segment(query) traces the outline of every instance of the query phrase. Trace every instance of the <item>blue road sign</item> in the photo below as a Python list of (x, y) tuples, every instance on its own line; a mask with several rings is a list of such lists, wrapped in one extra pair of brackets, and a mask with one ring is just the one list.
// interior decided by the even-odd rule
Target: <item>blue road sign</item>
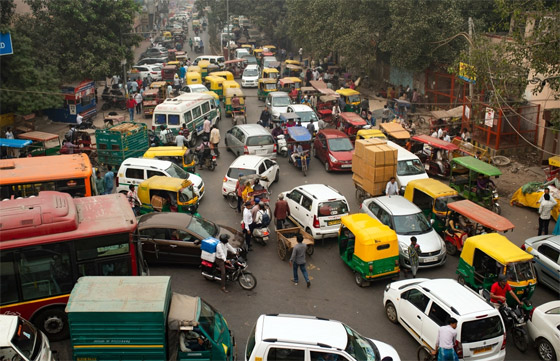
[(9, 33), (0, 33), (0, 56), (13, 54), (13, 49), (12, 45), (11, 34)]

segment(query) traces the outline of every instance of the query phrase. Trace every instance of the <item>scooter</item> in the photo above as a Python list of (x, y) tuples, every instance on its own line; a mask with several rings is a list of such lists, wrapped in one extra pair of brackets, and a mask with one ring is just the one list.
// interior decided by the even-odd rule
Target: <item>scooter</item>
[(282, 134), (277, 136), (277, 144), (278, 154), (283, 157), (287, 157), (288, 155), (288, 147), (287, 142), (284, 135), (283, 136)]
[[(248, 265), (242, 256), (239, 255), (241, 250), (239, 248), (237, 256), (229, 260), (231, 262), (225, 264), (226, 272), (226, 281), (238, 281), (239, 285), (245, 290), (251, 290), (255, 288), (257, 284), (257, 280), (251, 272), (247, 271)], [(215, 263), (202, 259), (201, 260), (201, 273), (207, 280), (214, 281), (216, 280), (221, 281), (221, 274), (219, 269)]]
[(217, 157), (214, 152), (211, 152), (209, 156), (204, 156), (204, 150), (202, 150), (197, 152), (197, 162), (200, 166), (201, 169), (205, 167), (209, 170), (212, 171), (217, 167)]
[(268, 244), (267, 243), (269, 239), (270, 234), (270, 230), (268, 226), (264, 226), (260, 228), (254, 228), (252, 234), (253, 239), (258, 243), (264, 246)]

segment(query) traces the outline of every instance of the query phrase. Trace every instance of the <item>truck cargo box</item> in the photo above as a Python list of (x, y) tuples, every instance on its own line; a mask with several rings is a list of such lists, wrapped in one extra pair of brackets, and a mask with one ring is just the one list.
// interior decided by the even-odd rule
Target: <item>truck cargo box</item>
[(95, 135), (97, 145), (98, 161), (101, 163), (113, 165), (117, 169), (125, 159), (133, 157), (142, 157), (149, 147), (149, 138), (146, 124), (140, 123), (128, 122), (124, 122), (108, 129), (97, 129)]

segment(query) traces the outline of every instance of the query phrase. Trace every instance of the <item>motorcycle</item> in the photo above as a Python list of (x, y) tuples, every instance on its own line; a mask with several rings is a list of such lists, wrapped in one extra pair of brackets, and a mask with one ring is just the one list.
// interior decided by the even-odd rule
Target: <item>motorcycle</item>
[(269, 241), (270, 231), (268, 227), (269, 226), (263, 226), (260, 228), (254, 228), (252, 234), (253, 239), (258, 243), (264, 246), (267, 245), (268, 239)]
[(288, 145), (284, 135), (278, 135), (277, 139), (277, 143), (278, 155), (282, 156), (283, 157), (287, 157), (288, 155)]
[[(257, 280), (251, 272), (247, 271), (248, 266), (243, 257), (239, 255), (240, 251), (239, 249), (236, 256), (229, 260), (231, 262), (225, 264), (226, 272), (226, 281), (231, 281), (233, 282), (238, 281), (239, 285), (245, 290), (251, 290), (255, 288), (257, 284)], [(206, 260), (201, 260), (201, 272), (203, 276), (206, 279), (210, 281), (221, 281), (221, 273), (215, 262), (210, 262)]]
[(214, 152), (211, 152), (209, 156), (205, 156), (204, 154), (204, 150), (201, 150), (197, 152), (197, 162), (202, 170), (205, 166), (208, 170), (213, 171), (217, 166), (217, 157)]
[(77, 125), (76, 128), (77, 130), (94, 129), (95, 131), (96, 127), (93, 123), (93, 117), (90, 117), (86, 119), (83, 119), (81, 124)]

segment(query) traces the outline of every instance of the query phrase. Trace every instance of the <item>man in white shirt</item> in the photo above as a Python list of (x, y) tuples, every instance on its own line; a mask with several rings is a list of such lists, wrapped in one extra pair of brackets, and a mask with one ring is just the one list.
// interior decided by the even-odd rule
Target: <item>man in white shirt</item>
[(433, 355), (437, 355), (437, 360), (458, 360), (458, 357), (456, 353), (454, 348), (456, 340), (457, 334), (457, 320), (454, 318), (450, 318), (448, 323), (448, 325), (440, 327), (438, 331), (438, 337), (437, 335), (435, 350), (433, 351)]
[(231, 253), (236, 253), (236, 251), (228, 242), (230, 236), (226, 234), (222, 234), (220, 237), (220, 241), (216, 248), (216, 259), (215, 263), (220, 270), (221, 276), (221, 290), (225, 293), (230, 292), (226, 288), (226, 275), (225, 264), (230, 263), (227, 259), (228, 251), (233, 252)]
[(212, 124), (208, 117), (205, 117), (203, 124), (203, 131), (206, 135), (208, 139), (210, 139), (210, 135)]
[(247, 245), (249, 251), (252, 251), (251, 242), (252, 232), (252, 228), (251, 226), (253, 222), (252, 211), (251, 213), (252, 206), (251, 202), (247, 201), (245, 204), (245, 208), (243, 212), (243, 219), (244, 227), (243, 232), (245, 236), (245, 241)]
[(79, 113), (77, 113), (76, 118), (76, 124), (79, 126), (83, 121), (83, 116)]
[(139, 92), (134, 95), (134, 99), (136, 102), (136, 114), (141, 114), (142, 110), (142, 106), (143, 98), (142, 94)]
[(387, 183), (385, 191), (385, 194), (389, 196), (394, 195), (398, 195), (398, 185), (396, 182), (396, 181), (395, 177), (391, 177), (389, 182)]
[(175, 135), (176, 146), (181, 147), (187, 146), (186, 145), (186, 139), (182, 133), (179, 133), (176, 137)]

